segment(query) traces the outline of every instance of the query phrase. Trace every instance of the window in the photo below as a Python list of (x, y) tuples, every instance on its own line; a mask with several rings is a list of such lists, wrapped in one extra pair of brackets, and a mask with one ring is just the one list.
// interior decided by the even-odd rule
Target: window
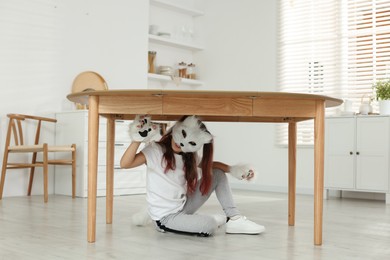
[[(341, 50), (340, 43), (341, 31), (339, 0), (282, 0), (280, 4), (279, 67), (279, 85), (281, 91), (292, 92), (307, 93), (340, 97), (338, 85), (340, 81), (341, 56), (340, 55)], [(312, 145), (314, 140), (312, 121), (305, 121), (297, 124), (297, 144), (302, 145)], [(278, 126), (277, 144), (287, 144), (288, 133), (286, 124)]]
[(353, 1), (348, 1), (347, 12), (348, 12), (347, 31), (347, 44), (346, 48), (348, 59), (348, 85), (346, 86), (347, 92), (346, 98), (353, 99), (354, 103), (358, 103), (357, 101), (365, 95), (368, 96), (372, 95), (372, 84), (376, 81), (390, 76), (390, 2), (386, 0), (357, 0)]
[[(390, 63), (390, 2), (386, 0), (281, 0), (280, 7), (279, 62), (279, 85), (281, 91), (317, 94), (352, 100), (355, 110), (357, 111), (362, 99), (368, 99), (373, 96), (372, 84), (377, 80), (389, 77)], [(314, 140), (313, 133), (313, 122), (307, 121), (298, 124), (297, 141), (298, 145), (312, 145)], [(280, 125), (278, 129), (277, 144), (287, 144), (287, 126)], [(327, 114), (335, 113), (336, 109), (328, 109)]]

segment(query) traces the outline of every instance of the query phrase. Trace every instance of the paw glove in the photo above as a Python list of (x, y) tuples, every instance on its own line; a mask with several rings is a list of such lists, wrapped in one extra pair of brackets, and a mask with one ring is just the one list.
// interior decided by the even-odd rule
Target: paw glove
[(129, 126), (129, 132), (130, 136), (133, 141), (143, 142), (145, 143), (150, 141), (155, 136), (160, 133), (160, 125), (152, 122), (150, 116), (141, 115), (137, 115), (134, 120)]
[(240, 180), (246, 179), (244, 180), (250, 180), (254, 177), (255, 173), (255, 170), (249, 165), (243, 164), (240, 164), (231, 166), (229, 171), (232, 176)]

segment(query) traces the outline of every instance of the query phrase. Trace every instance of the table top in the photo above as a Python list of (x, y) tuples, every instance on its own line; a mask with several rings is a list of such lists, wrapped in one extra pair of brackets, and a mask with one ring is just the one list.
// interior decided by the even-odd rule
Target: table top
[(324, 102), (325, 107), (334, 107), (342, 104), (343, 100), (327, 96), (321, 95), (280, 92), (227, 91), (196, 91), (190, 90), (133, 89), (129, 90), (88, 91), (70, 94), (66, 97), (71, 101), (88, 105), (90, 96), (99, 96), (99, 114), (104, 115), (116, 115), (120, 119), (132, 119), (137, 114), (146, 114), (153, 115), (153, 119), (172, 120), (176, 120), (182, 115), (197, 115), (201, 116), (203, 120), (212, 121), (221, 121), (272, 122), (301, 121), (311, 119), (315, 117), (315, 105), (317, 101)]
[(326, 107), (332, 107), (340, 105), (344, 102), (340, 99), (322, 95), (297, 93), (283, 92), (263, 92), (241, 91), (205, 91), (183, 90), (141, 89), (122, 89), (118, 90), (92, 91), (87, 91), (69, 94), (67, 98), (71, 101), (83, 104), (88, 104), (88, 96), (160, 96), (189, 96), (194, 97), (201, 96), (205, 97), (206, 96), (215, 97), (219, 96), (237, 98), (242, 97), (246, 98), (281, 99), (312, 99), (325, 100)]

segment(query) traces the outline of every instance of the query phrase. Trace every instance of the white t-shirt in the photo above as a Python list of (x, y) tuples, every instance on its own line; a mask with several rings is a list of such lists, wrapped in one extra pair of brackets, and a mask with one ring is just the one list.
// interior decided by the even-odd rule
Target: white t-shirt
[(146, 189), (149, 214), (153, 220), (159, 220), (168, 215), (180, 211), (183, 207), (186, 201), (187, 186), (186, 184), (183, 161), (181, 155), (175, 154), (176, 168), (174, 171), (170, 170), (166, 173), (164, 173), (166, 164), (163, 158), (163, 152), (162, 147), (154, 142), (150, 142), (142, 151), (146, 159), (147, 165), (147, 174)]

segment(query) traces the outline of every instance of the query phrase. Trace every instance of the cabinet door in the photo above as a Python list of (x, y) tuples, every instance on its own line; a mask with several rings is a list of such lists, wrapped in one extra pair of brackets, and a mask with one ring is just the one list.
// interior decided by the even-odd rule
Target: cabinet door
[(361, 190), (384, 191), (388, 190), (389, 162), (389, 117), (365, 117), (357, 119), (357, 142), (356, 159), (357, 161), (356, 188)]
[[(87, 197), (88, 177), (88, 111), (73, 111), (69, 112), (57, 113), (57, 117), (58, 121), (56, 131), (56, 140), (57, 144), (76, 143), (77, 147), (76, 192), (77, 197)], [(145, 188), (146, 178), (145, 180), (146, 167), (139, 167), (125, 170), (118, 167), (122, 156), (131, 141), (130, 137), (128, 133), (129, 121), (116, 121), (115, 131), (114, 172), (114, 195), (145, 193)], [(104, 117), (100, 117), (99, 121), (98, 166), (98, 196), (106, 196), (106, 147), (107, 121)], [(71, 178), (68, 167), (56, 166), (55, 171), (55, 194), (71, 195)]]
[(325, 188), (348, 189), (354, 189), (354, 163), (355, 159), (354, 152), (355, 128), (355, 118), (326, 118), (325, 157)]
[[(145, 193), (146, 179), (146, 171), (145, 166), (141, 166), (131, 169), (122, 169), (119, 167), (115, 167), (114, 180), (114, 196), (120, 195), (124, 195), (137, 194)], [(106, 168), (103, 166), (99, 166), (98, 171), (97, 196), (106, 196)], [(87, 194), (88, 190), (85, 190), (85, 194)]]

